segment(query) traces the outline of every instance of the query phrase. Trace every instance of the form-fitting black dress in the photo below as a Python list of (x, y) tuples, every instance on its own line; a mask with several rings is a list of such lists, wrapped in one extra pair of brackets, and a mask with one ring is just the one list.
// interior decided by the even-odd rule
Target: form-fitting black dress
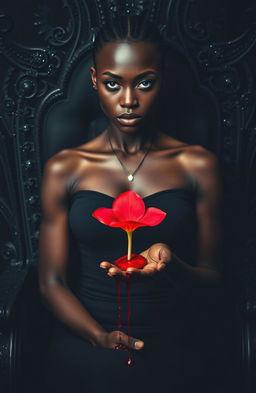
[[(46, 392), (102, 393), (169, 392), (194, 392), (191, 381), (202, 372), (204, 361), (203, 355), (197, 351), (198, 346), (193, 339), (193, 317), (190, 313), (189, 300), (181, 294), (172, 282), (169, 267), (165, 270), (149, 278), (133, 281), (131, 293), (132, 315), (132, 336), (144, 340), (145, 346), (141, 351), (131, 351), (136, 364), (133, 368), (123, 365), (127, 359), (127, 352), (95, 347), (79, 336), (61, 323), (56, 320), (56, 327), (46, 360)], [(114, 199), (108, 195), (96, 191), (84, 190), (74, 193), (70, 200), (69, 221), (71, 231), (77, 243), (80, 255), (79, 259), (72, 261), (74, 270), (71, 288), (77, 297), (96, 320), (108, 331), (117, 330), (117, 304), (115, 279), (108, 276), (104, 270), (99, 267), (100, 262), (104, 260), (113, 261), (127, 252), (127, 235), (122, 229), (109, 227), (101, 223), (90, 215), (98, 207), (111, 207)], [(172, 251), (185, 262), (193, 265), (195, 261), (196, 230), (195, 197), (194, 192), (179, 188), (160, 191), (144, 198), (146, 207), (154, 206), (166, 212), (167, 216), (158, 226), (138, 228), (133, 235), (133, 253), (139, 253), (155, 243), (160, 242), (169, 244)], [(126, 323), (127, 298), (125, 284), (122, 280), (121, 291), (123, 331), (127, 332)], [(199, 387), (194, 391), (199, 393)]]

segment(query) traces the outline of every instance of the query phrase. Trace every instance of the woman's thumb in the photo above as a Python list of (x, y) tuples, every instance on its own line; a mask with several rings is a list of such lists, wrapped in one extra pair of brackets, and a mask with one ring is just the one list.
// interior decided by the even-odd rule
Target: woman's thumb
[(136, 339), (135, 340), (135, 344), (134, 345), (135, 349), (139, 349), (143, 348), (144, 344), (144, 342), (140, 340)]
[(125, 335), (123, 335), (122, 338), (122, 343), (126, 345), (127, 347), (138, 350), (144, 347), (144, 342), (142, 340), (138, 339)]

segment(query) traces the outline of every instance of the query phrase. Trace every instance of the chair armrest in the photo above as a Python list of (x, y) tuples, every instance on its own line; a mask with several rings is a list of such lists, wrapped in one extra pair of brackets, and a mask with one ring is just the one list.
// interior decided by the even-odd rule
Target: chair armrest
[(8, 327), (12, 319), (16, 302), (19, 300), (20, 296), (25, 284), (26, 279), (29, 275), (30, 267), (29, 265), (21, 268), (17, 268), (11, 267), (0, 273), (0, 326), (4, 328)]

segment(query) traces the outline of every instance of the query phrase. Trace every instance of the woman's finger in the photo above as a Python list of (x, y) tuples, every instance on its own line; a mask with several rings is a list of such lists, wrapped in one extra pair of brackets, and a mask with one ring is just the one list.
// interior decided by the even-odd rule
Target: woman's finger
[(142, 340), (135, 338), (129, 336), (122, 332), (120, 332), (119, 336), (118, 334), (118, 339), (119, 343), (117, 344), (122, 344), (129, 348), (139, 350), (143, 348), (144, 347), (144, 343)]
[(162, 247), (159, 252), (159, 255), (160, 263), (161, 261), (166, 262), (170, 261), (171, 257), (171, 252), (170, 250), (163, 247)]
[(104, 269), (109, 276), (113, 276), (120, 275), (122, 274), (121, 270), (116, 266), (106, 261), (104, 261), (100, 263), (100, 267)]
[(111, 267), (109, 268), (111, 269), (109, 269), (107, 274), (110, 276), (122, 275), (122, 271), (117, 267), (113, 266)]
[(126, 272), (127, 273), (130, 275), (135, 275), (141, 272), (141, 269), (133, 268), (131, 267), (127, 269)]
[(157, 265), (157, 269), (158, 271), (162, 271), (166, 266), (166, 263), (164, 262), (159, 262)]
[(100, 267), (106, 269), (108, 269), (113, 266), (110, 262), (104, 261), (103, 260), (100, 264)]

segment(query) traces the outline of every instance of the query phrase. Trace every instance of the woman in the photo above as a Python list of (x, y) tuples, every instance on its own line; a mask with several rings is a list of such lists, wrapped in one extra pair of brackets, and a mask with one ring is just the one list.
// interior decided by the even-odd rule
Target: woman
[[(101, 107), (110, 122), (107, 129), (96, 138), (78, 147), (61, 151), (47, 161), (44, 170), (41, 199), (43, 213), (40, 232), (40, 251), (39, 278), (42, 297), (56, 316), (56, 328), (46, 361), (46, 392), (106, 392), (152, 392), (156, 390), (170, 392), (200, 392), (199, 381), (193, 386), (193, 375), (201, 374), (198, 369), (205, 361), (186, 346), (190, 342), (186, 317), (189, 313), (188, 300), (194, 290), (219, 286), (222, 277), (219, 254), (220, 246), (220, 180), (217, 156), (200, 146), (190, 145), (171, 137), (157, 128), (156, 108), (165, 79), (165, 55), (163, 42), (158, 30), (148, 22), (138, 17), (121, 17), (110, 25), (105, 25), (97, 35), (94, 48), (94, 65), (90, 69), (93, 86), (97, 91)], [(142, 254), (148, 261), (143, 269), (130, 268), (129, 273), (134, 277), (132, 289), (132, 338), (127, 335), (126, 327), (117, 330), (117, 313), (115, 281), (112, 277), (121, 277), (124, 284), (125, 273), (114, 265), (113, 261), (125, 253), (126, 240), (123, 231), (107, 227), (96, 221), (91, 215), (97, 207), (110, 207), (115, 197), (126, 190), (133, 190), (143, 198), (146, 206), (155, 206), (167, 212), (167, 217), (159, 226), (152, 228), (139, 228), (134, 237), (133, 252)], [(80, 256), (68, 266), (69, 230), (74, 238)], [(136, 366), (126, 367), (127, 351), (114, 349), (121, 344), (131, 349)], [(122, 312), (126, 311), (126, 294), (124, 285), (121, 289)], [(207, 391), (204, 383), (203, 392)]]

